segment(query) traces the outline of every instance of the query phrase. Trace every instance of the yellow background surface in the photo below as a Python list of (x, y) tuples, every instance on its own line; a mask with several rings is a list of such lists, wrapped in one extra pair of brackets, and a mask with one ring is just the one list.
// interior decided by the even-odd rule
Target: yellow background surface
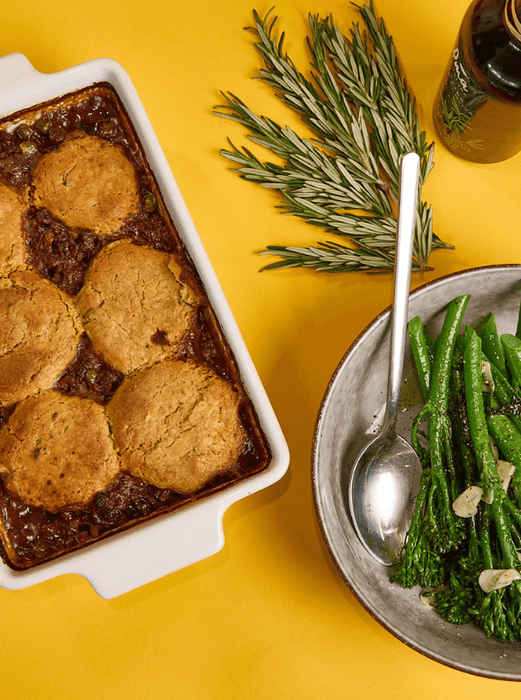
[[(224, 519), (226, 541), (223, 550), (213, 557), (111, 601), (101, 600), (82, 577), (66, 576), (17, 592), (0, 590), (0, 697), (12, 700), (154, 699), (259, 700), (363, 698), (409, 699), (520, 698), (520, 684), (479, 678), (439, 665), (400, 643), (372, 619), (343, 584), (322, 542), (313, 507), (310, 468), (313, 432), (319, 406), (331, 374), (354, 338), (392, 299), (392, 277), (361, 274), (328, 275), (296, 270), (258, 273), (269, 259), (256, 256), (268, 244), (305, 245), (329, 238), (321, 231), (275, 211), (275, 195), (232, 174), (219, 152), (229, 136), (238, 146), (246, 142), (241, 127), (211, 115), (223, 89), (236, 93), (253, 109), (285, 124), (295, 121), (267, 87), (253, 79), (260, 65), (248, 31), (254, 7), (263, 15), (273, 4), (286, 38), (286, 49), (304, 72), (309, 67), (305, 46), (308, 12), (332, 15), (346, 32), (358, 15), (349, 3), (338, 0), (182, 0), (52, 0), (25, 2), (2, 0), (0, 16), (0, 52), (22, 52), (40, 72), (54, 72), (96, 57), (112, 57), (125, 67), (138, 90), (287, 437), (291, 454), (290, 470), (280, 483), (231, 507)], [(433, 254), (434, 272), (413, 275), (414, 287), (453, 271), (486, 264), (521, 262), (520, 217), (521, 155), (502, 164), (482, 166), (456, 159), (440, 145), (423, 197), (433, 204), (435, 230), (456, 249)], [(467, 0), (378, 0), (377, 7), (395, 40), (407, 78), (419, 102), (422, 125), (431, 141), (434, 137), (430, 113), (433, 98), (467, 4)]]

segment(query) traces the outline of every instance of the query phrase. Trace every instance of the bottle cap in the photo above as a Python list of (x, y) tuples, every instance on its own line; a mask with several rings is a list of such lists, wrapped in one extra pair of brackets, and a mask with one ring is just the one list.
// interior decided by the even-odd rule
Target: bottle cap
[(507, 0), (505, 4), (504, 13), (504, 20), (507, 30), (515, 40), (521, 42), (521, 22), (519, 18), (518, 8), (516, 6), (516, 0)]

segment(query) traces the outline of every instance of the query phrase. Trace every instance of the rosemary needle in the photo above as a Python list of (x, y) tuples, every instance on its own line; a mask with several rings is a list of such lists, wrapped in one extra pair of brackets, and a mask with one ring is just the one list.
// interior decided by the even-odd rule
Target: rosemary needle
[[(309, 14), (310, 35), (307, 39), (311, 60), (311, 79), (306, 79), (283, 49), (284, 33), (277, 37), (274, 30), (278, 18), (271, 16), (272, 9), (262, 18), (254, 11), (255, 26), (250, 28), (257, 36), (255, 47), (264, 64), (258, 77), (273, 88), (277, 96), (301, 118), (314, 137), (305, 139), (288, 126), (283, 127), (266, 116), (258, 116), (234, 93), (222, 93), (226, 103), (215, 107), (214, 113), (247, 127), (249, 140), (278, 156), (280, 164), (260, 160), (247, 147), (238, 148), (230, 141), (230, 149), (221, 149), (221, 154), (238, 165), (233, 170), (242, 178), (277, 191), (280, 196), (279, 209), (344, 238), (347, 244), (321, 241), (312, 247), (267, 246), (260, 254), (277, 255), (280, 259), (262, 269), (302, 267), (329, 272), (362, 271), (388, 271), (393, 269), (396, 237), (396, 206), (398, 195), (400, 159), (405, 152), (416, 151), (421, 158), (421, 184), (425, 181), (433, 165), (434, 143), (427, 144), (425, 134), (420, 128), (415, 103), (404, 79), (393, 41), (370, 1), (369, 5), (357, 6), (365, 25), (363, 33), (355, 22), (348, 36), (342, 34), (331, 15), (323, 18)], [(425, 270), (432, 249), (451, 247), (432, 233), (432, 208), (419, 198), (412, 269)]]

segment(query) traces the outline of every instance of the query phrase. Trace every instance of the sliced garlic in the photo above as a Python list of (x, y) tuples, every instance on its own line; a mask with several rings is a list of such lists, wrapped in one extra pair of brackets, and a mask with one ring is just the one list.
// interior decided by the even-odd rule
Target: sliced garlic
[(483, 489), (477, 485), (472, 485), (459, 495), (453, 503), (452, 506), (455, 514), (461, 517), (471, 517), (476, 514), (478, 505), (483, 496)]
[(434, 596), (433, 592), (428, 592), (426, 593), (421, 593), (420, 596), (420, 600), (422, 607), (432, 608), (432, 601)]
[(445, 585), (440, 585), (433, 589), (428, 589), (422, 590), (419, 597), (422, 605), (424, 607), (432, 608), (436, 597), (436, 594), (441, 591), (447, 590), (448, 587)]
[(521, 574), (516, 569), (486, 569), (481, 572), (478, 581), (482, 590), (486, 593), (508, 586), (515, 580), (521, 579)]
[(498, 474), (502, 484), (504, 491), (507, 492), (510, 484), (511, 479), (515, 471), (515, 466), (508, 462), (504, 460), (497, 460), (497, 466)]
[(493, 503), (494, 497), (493, 489), (485, 489), (483, 492), (482, 500), (489, 505)]
[(494, 383), (490, 367), (490, 363), (486, 361), (482, 361), (481, 369), (482, 373), (482, 389), (484, 393), (492, 393), (494, 390)]

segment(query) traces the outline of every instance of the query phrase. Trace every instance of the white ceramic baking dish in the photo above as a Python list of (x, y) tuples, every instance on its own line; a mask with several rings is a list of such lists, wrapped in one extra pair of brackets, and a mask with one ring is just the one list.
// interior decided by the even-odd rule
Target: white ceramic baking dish
[(36, 71), (24, 55), (16, 53), (0, 57), (0, 117), (5, 116), (99, 82), (109, 82), (117, 92), (134, 126), (162, 192), (165, 203), (203, 281), (211, 303), (236, 358), (243, 382), (258, 415), (272, 452), (272, 459), (267, 469), (197, 503), (133, 528), (51, 562), (23, 572), (15, 572), (0, 561), (0, 586), (7, 589), (20, 589), (63, 574), (78, 574), (86, 578), (101, 597), (112, 598), (215, 554), (224, 546), (223, 517), (226, 509), (235, 502), (273, 484), (283, 476), (289, 465), (288, 448), (279, 424), (188, 211), (169, 166), (139, 97), (126, 71), (115, 61), (108, 59), (95, 59), (63, 71), (47, 74)]

